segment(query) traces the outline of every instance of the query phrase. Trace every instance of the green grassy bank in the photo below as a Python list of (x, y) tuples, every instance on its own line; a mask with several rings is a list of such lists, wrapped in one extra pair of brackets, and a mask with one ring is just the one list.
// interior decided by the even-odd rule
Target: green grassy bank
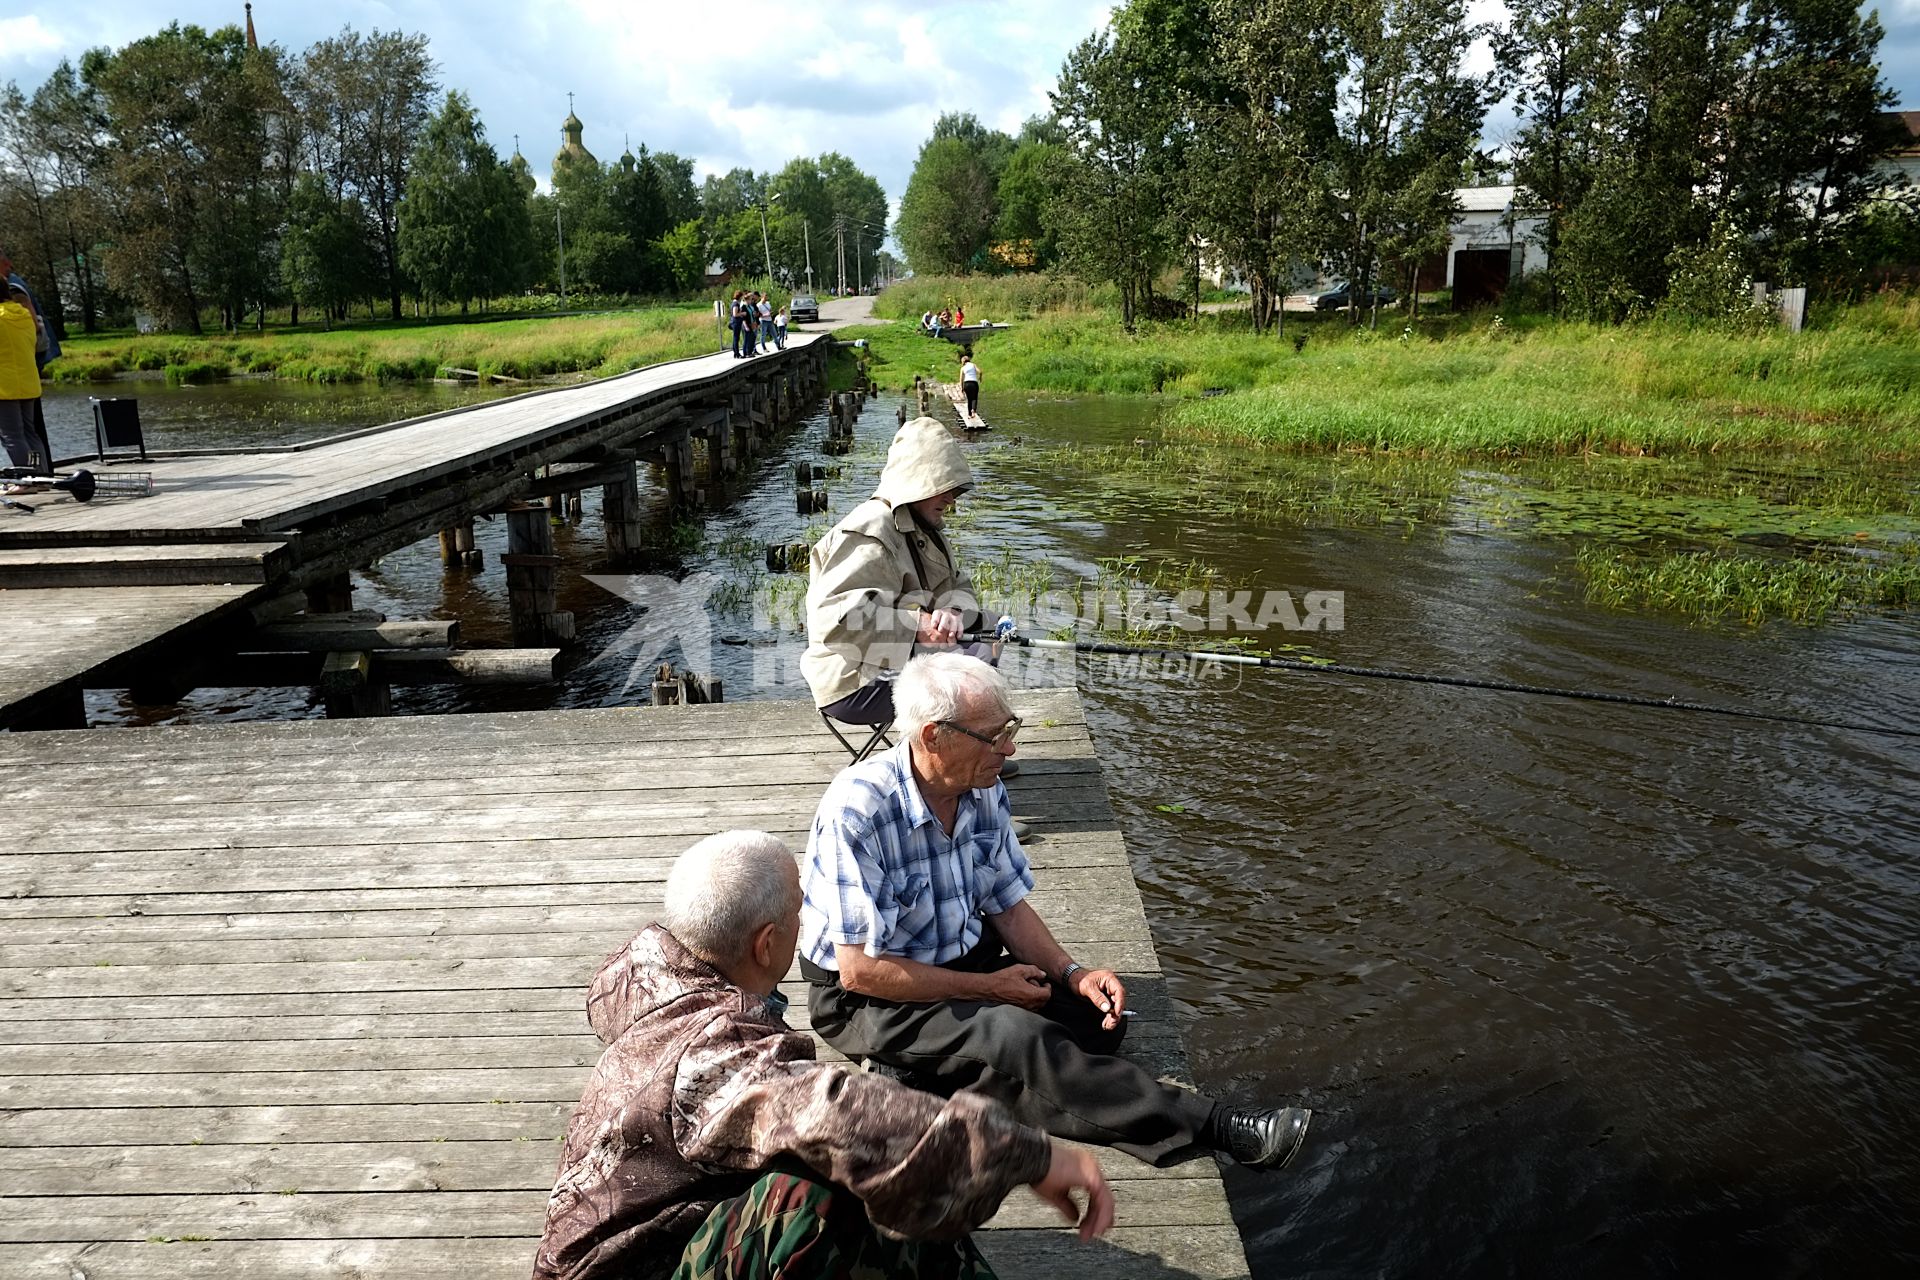
[[(1169, 412), (1171, 433), (1306, 451), (1356, 449), (1464, 457), (1595, 452), (1650, 454), (1705, 451), (1836, 450), (1891, 459), (1920, 455), (1920, 297), (1895, 295), (1823, 316), (1805, 333), (1738, 334), (1660, 323), (1608, 328), (1536, 318), (1439, 315), (1410, 322), (1401, 312), (1383, 314), (1379, 331), (1352, 328), (1340, 317), (1288, 316), (1285, 335), (1253, 335), (1242, 312), (1142, 326), (1128, 336), (1109, 313), (1090, 306), (1045, 310), (979, 342), (975, 352), (989, 388), (1075, 394), (1168, 394), (1190, 398)], [(859, 331), (870, 342), (875, 379), (886, 386), (908, 386), (916, 373), (952, 379), (958, 348), (919, 335), (911, 321)]]
[(104, 381), (129, 371), (164, 371), (172, 382), (197, 382), (251, 372), (320, 383), (432, 379), (451, 368), (521, 379), (576, 373), (606, 376), (653, 363), (714, 351), (719, 343), (716, 324), (706, 303), (697, 307), (666, 307), (591, 315), (473, 322), (362, 324), (328, 331), (306, 328), (208, 335), (126, 335), (69, 340), (60, 359), (48, 366), (48, 376), (60, 382)]

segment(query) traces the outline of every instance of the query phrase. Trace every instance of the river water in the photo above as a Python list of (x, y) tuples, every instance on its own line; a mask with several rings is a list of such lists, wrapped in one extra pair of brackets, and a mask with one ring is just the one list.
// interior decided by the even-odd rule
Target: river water
[[(1202, 1087), (1243, 1102), (1303, 1101), (1317, 1110), (1308, 1149), (1285, 1175), (1227, 1173), (1255, 1276), (1909, 1275), (1920, 1261), (1920, 760), (1909, 741), (1849, 731), (1331, 676), (1255, 673), (1233, 678), (1081, 659), (1076, 673)], [(1421, 505), (1383, 508), (1351, 465), (1160, 451), (1152, 402), (986, 399), (997, 433), (970, 448), (979, 483), (956, 527), (963, 553), (1060, 584), (1182, 563), (1181, 585), (1344, 594), (1344, 629), (1285, 635), (1318, 656), (1353, 663), (1597, 689), (1905, 727), (1920, 724), (1920, 639), (1911, 617), (1863, 617), (1822, 626), (1706, 627), (1589, 606), (1572, 565), (1572, 544), (1485, 518), (1486, 475), (1466, 474)], [(627, 683), (676, 638), (738, 698), (798, 696), (797, 578), (764, 575), (760, 548), (808, 534), (791, 498), (793, 460), (819, 460), (817, 412), (733, 499), (655, 565), (596, 584), (569, 572), (562, 605), (576, 610), (585, 660), (556, 691), (395, 691), (398, 712), (608, 705), (645, 699)], [(477, 390), (346, 393), (269, 385), (139, 391), (151, 440), (226, 446), (304, 438), (486, 394)], [(401, 617), (459, 616), (467, 644), (507, 643), (500, 524), (481, 526), (486, 573), (444, 573), (430, 543), (395, 554), (357, 578), (356, 604)], [(97, 724), (317, 715), (304, 692), (203, 691), (175, 708), (136, 708), (99, 693), (89, 703)], [(835, 517), (872, 488), (895, 402), (874, 400), (832, 491)], [(600, 533), (591, 495), (584, 519), (555, 533), (573, 569), (599, 574)], [(83, 395), (55, 393), (48, 414), (61, 452), (90, 437)], [(1008, 664), (1017, 681), (1058, 682), (1064, 669)], [(1269, 499), (1280, 491), (1309, 497), (1282, 512)]]

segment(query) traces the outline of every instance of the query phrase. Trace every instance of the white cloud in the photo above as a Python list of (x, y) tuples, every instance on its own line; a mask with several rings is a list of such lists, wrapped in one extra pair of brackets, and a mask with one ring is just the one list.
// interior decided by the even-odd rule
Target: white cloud
[(0, 19), (0, 64), (55, 62), (67, 48), (68, 39), (47, 25), (36, 13), (23, 16)]

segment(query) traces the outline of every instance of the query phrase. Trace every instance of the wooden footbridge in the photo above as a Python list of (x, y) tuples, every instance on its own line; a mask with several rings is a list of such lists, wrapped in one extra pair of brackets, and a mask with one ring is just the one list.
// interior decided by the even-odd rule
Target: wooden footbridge
[[(641, 539), (639, 464), (657, 465), (671, 505), (691, 508), (822, 391), (831, 337), (800, 333), (783, 350), (740, 361), (725, 353), (658, 365), (583, 385), (547, 390), (291, 446), (245, 452), (159, 452), (137, 463), (89, 464), (104, 477), (135, 470), (152, 475), (151, 496), (78, 502), (60, 491), (23, 499), (34, 512), (0, 511), (0, 601), (10, 621), (0, 638), (0, 728), (84, 726), (83, 690), (148, 683), (187, 689), (210, 663), (231, 672), (231, 654), (260, 648), (257, 631), (305, 609), (306, 642), (271, 646), (244, 670), (260, 682), (302, 683), (312, 676), (310, 661), (274, 664), (267, 653), (325, 651), (327, 689), (349, 699), (380, 687), (367, 652), (346, 647), (354, 631), (380, 622), (349, 612), (349, 571), (438, 532), (446, 558), (473, 563), (472, 521), (479, 515), (505, 513), (509, 526), (508, 583), (516, 643), (537, 652), (491, 658), (498, 678), (517, 679), (551, 661), (551, 646), (571, 638), (572, 619), (554, 608), (554, 550), (546, 505), (566, 503), (586, 488), (602, 488), (609, 550), (616, 557), (636, 549)], [(413, 677), (472, 678), (490, 660), (445, 653), (453, 631), (415, 637), (434, 646)]]
[[(564, 1126), (600, 1047), (584, 1022), (584, 987), (601, 960), (652, 916), (672, 857), (697, 838), (727, 827), (760, 826), (801, 848), (823, 786), (846, 759), (807, 705), (766, 703), (0, 735), (11, 812), (0, 870), (0, 1275), (9, 1280), (308, 1280), (315, 1277), (522, 1280), (528, 1274)], [(1121, 970), (1139, 1010), (1128, 1051), (1163, 1074), (1184, 1075), (1182, 1042), (1079, 703), (1072, 691), (1023, 691), (1022, 774), (1010, 783), (1016, 810), (1034, 821), (1035, 904), (1074, 954)], [(1005, 1278), (1095, 1275), (1123, 1280), (1245, 1276), (1247, 1265), (1212, 1158), (1158, 1170), (1103, 1152), (1121, 1224), (1104, 1241), (1082, 1246), (1034, 1196), (1016, 1190), (981, 1243)]]

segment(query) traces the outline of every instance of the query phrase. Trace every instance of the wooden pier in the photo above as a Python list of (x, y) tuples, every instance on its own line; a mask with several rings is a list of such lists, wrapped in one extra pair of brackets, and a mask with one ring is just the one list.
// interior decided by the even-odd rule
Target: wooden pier
[[(565, 1121), (600, 1048), (584, 1022), (584, 985), (603, 957), (652, 917), (671, 858), (695, 839), (725, 827), (761, 826), (801, 849), (819, 794), (846, 757), (805, 704), (749, 704), (0, 735), (11, 809), (0, 873), (0, 1275), (10, 1280), (179, 1280), (186, 1277), (407, 1277), (411, 1280), (520, 1280), (528, 1273)], [(1023, 691), (1022, 774), (1010, 783), (1016, 811), (1034, 821), (1035, 904), (1074, 953), (1122, 971), (1140, 1011), (1128, 1050), (1162, 1074), (1184, 1075), (1182, 1042), (1079, 703), (1072, 691)], [(1083, 1247), (1033, 1195), (1016, 1190), (982, 1241), (1002, 1276), (1245, 1276), (1246, 1261), (1211, 1157), (1160, 1171), (1106, 1152), (1120, 1223), (1106, 1240)]]
[(541, 391), (296, 445), (236, 452), (158, 452), (137, 463), (85, 464), (104, 477), (132, 469), (152, 475), (152, 495), (78, 502), (61, 491), (22, 498), (35, 512), (0, 511), (0, 604), (16, 622), (0, 640), (0, 727), (64, 728), (84, 725), (83, 690), (122, 687), (193, 658), (244, 648), (255, 629), (300, 608), (331, 614), (349, 611), (349, 573), (387, 553), (438, 534), (448, 563), (477, 567), (471, 524), (477, 516), (504, 512), (509, 524), (508, 583), (516, 643), (533, 648), (566, 643), (573, 620), (553, 607), (555, 559), (548, 516), (576, 504), (581, 489), (603, 489), (609, 555), (616, 560), (639, 547), (641, 464), (656, 466), (670, 507), (691, 510), (798, 416), (823, 387), (830, 337), (802, 334), (782, 350), (746, 361), (725, 353), (656, 365), (613, 378)]

